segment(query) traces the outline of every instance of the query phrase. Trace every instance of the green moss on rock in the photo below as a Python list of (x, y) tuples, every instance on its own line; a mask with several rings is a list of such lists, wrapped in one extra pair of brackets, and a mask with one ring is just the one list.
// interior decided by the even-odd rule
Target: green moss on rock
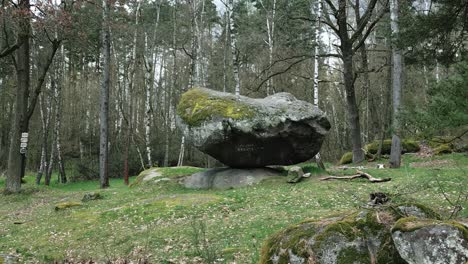
[(392, 233), (397, 231), (404, 232), (410, 232), (426, 227), (437, 225), (449, 225), (458, 229), (462, 232), (465, 240), (468, 240), (468, 228), (460, 223), (453, 221), (443, 221), (435, 219), (422, 219), (412, 216), (410, 217), (402, 218), (396, 222), (392, 229)]
[[(394, 224), (394, 219), (387, 210), (373, 209), (369, 209), (352, 213), (345, 217), (337, 218), (332, 218), (319, 221), (307, 221), (297, 225), (292, 226), (272, 236), (265, 242), (261, 252), (260, 264), (273, 263), (272, 259), (275, 259), (276, 263), (289, 263), (291, 258), (299, 258), (305, 261), (313, 260), (313, 263), (321, 263), (324, 261), (333, 261), (338, 264), (357, 263), (370, 263), (372, 258), (379, 256), (379, 258), (375, 258), (376, 263), (403, 263), (391, 240), (390, 227), (388, 223), (384, 223), (389, 215), (391, 219), (389, 224)], [(366, 241), (378, 241), (370, 253)]]
[(183, 94), (177, 107), (177, 113), (189, 126), (199, 126), (205, 121), (214, 117), (229, 118), (236, 120), (241, 119), (250, 118), (254, 116), (255, 112), (251, 106), (236, 101), (235, 97), (229, 98), (223, 97), (225, 98), (215, 97), (211, 96), (202, 89), (198, 88), (193, 88)]
[(453, 146), (450, 144), (443, 144), (441, 145), (440, 145), (434, 149), (434, 154), (436, 155), (449, 154), (453, 152)]
[[(415, 141), (410, 139), (404, 139), (401, 141), (402, 153), (414, 153), (419, 151), (420, 149), (419, 143)], [(366, 147), (363, 148), (369, 153), (374, 155), (377, 154), (380, 143), (380, 141), (374, 141), (364, 146)], [(390, 139), (385, 139), (382, 143), (382, 147), (381, 154), (388, 155), (390, 154), (391, 150), (392, 140)]]
[(353, 155), (352, 152), (346, 152), (341, 158), (339, 164), (342, 165), (352, 163), (352, 159)]

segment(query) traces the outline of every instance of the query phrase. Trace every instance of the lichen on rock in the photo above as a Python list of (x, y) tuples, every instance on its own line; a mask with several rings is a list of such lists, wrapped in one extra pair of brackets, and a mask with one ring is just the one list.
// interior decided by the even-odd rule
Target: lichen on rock
[(468, 229), (463, 225), (454, 221), (444, 221), (432, 219), (421, 219), (413, 216), (398, 220), (392, 230), (392, 236), (394, 243), (400, 254), (408, 263), (421, 264), (429, 263), (436, 264), (453, 264), (466, 263), (468, 260)]

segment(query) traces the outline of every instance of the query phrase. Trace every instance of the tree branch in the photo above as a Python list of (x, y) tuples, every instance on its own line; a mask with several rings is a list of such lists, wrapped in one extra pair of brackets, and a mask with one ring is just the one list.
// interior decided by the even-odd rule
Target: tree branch
[(371, 23), (362, 37), (358, 43), (353, 49), (354, 53), (355, 52), (365, 43), (365, 41), (377, 23), (388, 11), (388, 1), (387, 4), (382, 10), (374, 21), (372, 22)]
[(27, 113), (27, 119), (29, 120), (34, 112), (35, 106), (37, 102), (38, 97), (41, 92), (42, 86), (45, 80), (46, 75), (53, 61), (55, 54), (59, 47), (61, 43), (61, 40), (53, 40), (52, 43), (52, 48), (51, 53), (50, 53), (39, 77), (30, 102)]
[(352, 36), (351, 37), (350, 39), (353, 44), (362, 33), (370, 20), (372, 14), (377, 2), (377, 0), (371, 0), (364, 14), (360, 19), (359, 23), (356, 30)]

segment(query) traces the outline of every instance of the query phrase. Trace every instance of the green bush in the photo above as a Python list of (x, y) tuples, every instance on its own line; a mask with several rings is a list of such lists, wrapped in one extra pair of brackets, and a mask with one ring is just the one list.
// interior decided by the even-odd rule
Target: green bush
[(352, 163), (352, 159), (353, 155), (352, 152), (346, 152), (342, 157), (340, 160), (339, 164), (344, 165), (342, 164), (347, 164)]

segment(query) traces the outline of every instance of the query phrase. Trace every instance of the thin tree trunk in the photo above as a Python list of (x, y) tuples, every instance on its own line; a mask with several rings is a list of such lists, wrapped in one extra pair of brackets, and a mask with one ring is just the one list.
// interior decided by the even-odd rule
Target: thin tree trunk
[[(364, 87), (363, 87), (366, 100), (365, 117), (365, 132), (366, 138), (369, 142), (369, 97), (370, 81), (369, 74), (368, 59), (366, 43), (364, 42), (360, 48), (359, 51), (361, 55), (361, 70), (363, 73), (364, 83)], [(360, 5), (360, 0), (356, 0), (355, 7), (354, 5), (356, 20), (356, 25), (360, 24), (361, 22)], [(359, 39), (363, 38), (360, 34)]]
[(100, 180), (100, 187), (105, 188), (109, 187), (109, 177), (108, 172), (109, 154), (108, 150), (109, 134), (108, 128), (109, 126), (109, 97), (110, 75), (110, 28), (109, 30), (110, 22), (110, 4), (109, 0), (103, 0), (103, 9), (102, 13), (103, 19), (102, 31), (103, 51), (102, 80), (101, 87), (100, 110), (100, 158), (99, 162)]
[(38, 173), (36, 177), (36, 184), (39, 185), (41, 181), (43, 174), (47, 174), (48, 170), (48, 161), (47, 163), (48, 155), (48, 134), (50, 119), (52, 108), (51, 102), (50, 98), (46, 98), (42, 95), (40, 98), (40, 109), (42, 129), (42, 137), (41, 156), (41, 160), (40, 167)]
[(235, 28), (234, 15), (233, 10), (234, 12), (234, 0), (229, 0), (229, 7), (227, 8), (229, 13), (230, 33), (231, 44), (232, 60), (234, 79), (235, 83), (235, 87), (234, 94), (236, 95), (240, 95), (240, 86), (239, 67), (240, 69), (239, 60), (239, 54), (237, 44), (237, 29)]
[[(311, 8), (317, 17), (316, 21), (315, 30), (314, 35), (315, 33), (314, 63), (314, 77), (313, 81), (314, 105), (318, 107), (319, 97), (319, 56), (320, 28), (320, 22), (322, 14), (322, 0), (317, 0), (315, 10), (313, 7)], [(316, 153), (315, 159), (317, 166), (322, 169), (325, 170), (324, 162), (322, 162), (320, 153)], [(271, 65), (271, 60), (270, 63)]]
[(224, 42), (223, 61), (223, 92), (227, 92), (228, 83), (227, 72), (228, 50), (230, 49), (229, 36), (230, 29), (229, 28), (229, 11), (225, 11), (225, 30), (224, 28), (225, 34)]
[(58, 84), (55, 90), (56, 115), (55, 120), (55, 126), (54, 130), (56, 147), (57, 153), (57, 158), (59, 173), (59, 182), (62, 183), (66, 183), (67, 181), (65, 170), (64, 162), (61, 149), (60, 129), (61, 125), (61, 85), (63, 84)]
[(395, 43), (399, 36), (398, 14), (399, 10), (399, 5), (398, 0), (390, 0), (390, 9), (392, 37), (392, 60), (393, 64), (392, 71), (393, 108), (392, 122), (393, 130), (391, 151), (389, 164), (391, 168), (399, 168), (401, 163), (401, 153), (400, 130), (400, 125), (398, 119), (398, 115), (400, 106), (401, 98), (402, 74), (402, 56), (401, 51)]

